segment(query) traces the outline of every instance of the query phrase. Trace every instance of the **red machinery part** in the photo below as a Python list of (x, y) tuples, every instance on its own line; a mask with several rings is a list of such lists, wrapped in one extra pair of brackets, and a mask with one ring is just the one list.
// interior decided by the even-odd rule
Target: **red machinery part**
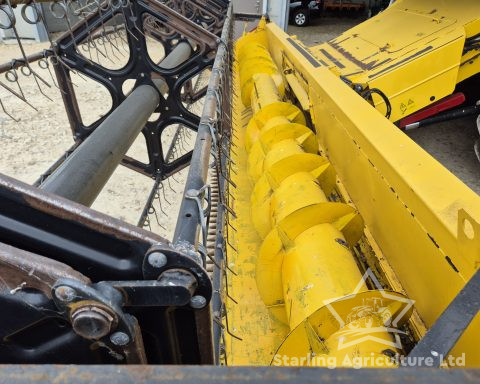
[(400, 120), (399, 120), (398, 124), (399, 128), (404, 129), (406, 126), (443, 112), (460, 105), (464, 103), (466, 99), (464, 94), (460, 92), (448, 96)]

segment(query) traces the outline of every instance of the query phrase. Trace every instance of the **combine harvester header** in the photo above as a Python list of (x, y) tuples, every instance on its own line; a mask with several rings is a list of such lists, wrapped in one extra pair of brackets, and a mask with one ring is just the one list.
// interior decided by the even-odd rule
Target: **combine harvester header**
[[(30, 77), (43, 95), (48, 84), (43, 74), (52, 67), (52, 83), (60, 89), (75, 143), (33, 186), (0, 174), (0, 363), (0, 382), (172, 382), (188, 383), (297, 382), (445, 382), (472, 383), (480, 379), (480, 197), (402, 132), (408, 118), (431, 116), (459, 85), (480, 71), (480, 2), (474, 1), (400, 0), (383, 12), (325, 44), (308, 48), (263, 16), (233, 13), (232, 5), (223, 0), (136, 0), (96, 2), (80, 0), (52, 3), (52, 12), (67, 23), (68, 31), (41, 53), (27, 56), (15, 27), (17, 10), (32, 23), (44, 22), (33, 1), (27, 4), (0, 0), (0, 6), (8, 20), (0, 28), (13, 30), (22, 56), (0, 66), (8, 81), (17, 86), (19, 76)], [(137, 227), (89, 208), (120, 164), (153, 181)], [(102, 83), (112, 100), (110, 111), (89, 125), (83, 121), (78, 104), (81, 94), (72, 76)], [(170, 235), (155, 225), (165, 218), (166, 190), (174, 182), (181, 187), (175, 229)], [(0, 85), (9, 95), (0, 106), (13, 120), (17, 118), (6, 101), (14, 97), (34, 107), (23, 92), (0, 81)], [(145, 139), (144, 160), (127, 153), (140, 132)], [(127, 55), (123, 67), (108, 67), (104, 62), (121, 48)], [(163, 58), (153, 59), (149, 46), (154, 41), (162, 46)], [(73, 26), (69, 22), (72, 11), (81, 20)], [(134, 79), (133, 88), (126, 93), (124, 84)], [(165, 145), (169, 128), (174, 137)]]
[[(446, 309), (476, 272), (480, 258), (479, 228), (480, 198), (385, 118), (312, 54), (316, 48), (310, 50), (269, 23), (261, 22), (257, 29), (238, 40), (233, 77), (238, 89), (238, 101), (233, 103), (233, 114), (239, 127), (234, 132), (238, 138), (232, 160), (237, 166), (232, 180), (237, 186), (233, 192), (236, 210), (238, 223), (235, 235), (239, 242), (232, 264), (242, 271), (254, 269), (259, 298), (254, 289), (246, 290), (239, 271), (231, 277), (232, 285), (229, 291), (239, 304), (231, 304), (231, 323), (236, 324), (244, 318), (258, 318), (244, 327), (243, 342), (231, 337), (229, 344), (231, 363), (264, 363), (278, 355), (302, 357), (308, 354), (349, 357), (384, 353), (385, 339), (394, 344), (396, 336), (387, 334), (390, 322), (396, 319), (399, 329), (404, 321), (413, 346), (432, 328), (428, 336), (436, 332), (435, 324), (454, 314)], [(454, 347), (449, 353), (470, 356), (472, 365), (480, 364), (474, 347), (478, 342), (478, 317), (458, 340), (436, 341), (423, 351), (436, 351), (440, 345)], [(384, 301), (384, 309), (372, 319), (372, 311), (363, 311), (364, 317), (355, 317), (354, 331), (345, 328), (349, 311), (369, 301)], [(313, 132), (305, 128), (301, 108), (311, 117), (318, 146), (311, 143)], [(350, 337), (377, 339), (361, 347), (351, 342)], [(372, 333), (358, 331), (358, 322), (372, 324)], [(269, 313), (281, 322), (270, 321), (266, 331), (262, 321)], [(337, 350), (335, 344), (338, 340), (355, 347)], [(412, 351), (413, 355), (425, 347), (421, 342)], [(384, 321), (383, 335), (375, 321)], [(292, 103), (284, 102), (285, 87)], [(244, 350), (246, 333), (252, 339)], [(287, 324), (292, 332), (288, 333), (279, 323)], [(399, 352), (392, 347), (385, 349), (393, 354)], [(385, 294), (381, 287), (396, 291)], [(245, 155), (238, 154), (243, 146), (246, 150)], [(364, 279), (371, 284), (358, 286)], [(247, 282), (253, 277), (245, 272)]]

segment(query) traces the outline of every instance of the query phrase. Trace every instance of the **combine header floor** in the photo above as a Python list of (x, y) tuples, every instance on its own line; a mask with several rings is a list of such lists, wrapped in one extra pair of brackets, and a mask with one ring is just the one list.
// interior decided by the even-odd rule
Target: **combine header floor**
[[(0, 66), (11, 86), (1, 81), (0, 108), (12, 118), (16, 118), (6, 101), (15, 98), (31, 106), (17, 78), (30, 77), (42, 94), (49, 83), (42, 77), (47, 69), (62, 96), (75, 144), (31, 186), (0, 174), (0, 364), (0, 382), (206, 382), (210, 383), (275, 382), (345, 382), (414, 383), (479, 382), (480, 357), (480, 197), (406, 136), (394, 123), (428, 106), (451, 94), (459, 83), (472, 80), (479, 69), (480, 8), (477, 1), (399, 0), (382, 13), (324, 45), (308, 48), (262, 16), (236, 13), (226, 0), (122, 0), (53, 2), (51, 12), (66, 23), (68, 31), (44, 51), (27, 57), (17, 32), (15, 13), (31, 24), (43, 23), (35, 0), (25, 5), (13, 0), (0, 1), (6, 20), (0, 27), (11, 32), (20, 46), (21, 57)], [(89, 209), (119, 164), (153, 181), (137, 227)], [(111, 98), (111, 109), (89, 125), (80, 114), (77, 77), (103, 84)], [(178, 197), (178, 214), (173, 234), (162, 233), (159, 217), (163, 219), (167, 187)], [(138, 135), (144, 135), (143, 160), (128, 152)], [(113, 59), (120, 47), (126, 55), (123, 65)], [(152, 56), (152, 43), (161, 45), (161, 58)], [(183, 188), (183, 195), (172, 190), (173, 180)], [(80, 19), (74, 26), (70, 23), (71, 12)], [(185, 179), (175, 179), (188, 167)], [(133, 80), (131, 91), (124, 86)]]
[[(378, 317), (370, 320), (381, 345), (357, 345), (351, 350), (335, 351), (340, 337), (347, 346), (351, 337), (369, 338), (368, 331), (352, 336), (340, 330), (331, 301), (353, 300), (343, 310), (351, 309), (376, 298), (388, 308), (392, 317), (408, 336), (410, 348), (421, 339), (474, 274), (479, 264), (480, 198), (426, 153), (310, 54), (308, 50), (273, 24), (261, 23), (258, 28), (238, 41), (233, 69), (233, 115), (230, 194), (235, 215), (229, 221), (235, 230), (230, 232), (227, 309), (229, 333), (226, 338), (226, 359), (230, 365), (273, 363), (275, 355), (305, 357), (309, 354), (341, 357), (380, 354), (388, 349), (395, 354), (396, 337), (379, 334)], [(457, 343), (451, 354), (466, 353), (468, 364), (478, 365), (479, 321), (478, 315)], [(304, 126), (302, 107), (307, 107), (314, 128), (313, 132)], [(395, 290), (392, 303), (387, 304), (391, 294), (377, 295), (371, 289)], [(280, 96), (286, 88), (290, 90), (286, 99)], [(358, 286), (364, 273), (366, 286)]]

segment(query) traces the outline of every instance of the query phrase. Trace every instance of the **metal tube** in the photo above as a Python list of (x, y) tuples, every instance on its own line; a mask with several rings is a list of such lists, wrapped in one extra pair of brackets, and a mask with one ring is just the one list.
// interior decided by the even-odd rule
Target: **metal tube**
[[(190, 57), (192, 53), (192, 47), (188, 42), (184, 41), (177, 44), (170, 54), (168, 55), (158, 64), (161, 69), (165, 69), (170, 70), (174, 68), (180, 64), (186, 61)], [(165, 95), (169, 90), (168, 86), (165, 80), (161, 78), (155, 79), (155, 84), (158, 89), (162, 95)]]
[(443, 113), (437, 115), (429, 118), (426, 118), (420, 121), (406, 125), (403, 130), (410, 130), (429, 125), (437, 123), (451, 120), (461, 118), (472, 115), (478, 114), (480, 111), (480, 105), (474, 105), (453, 110)]
[[(198, 208), (195, 201), (190, 199), (186, 198), (185, 193), (190, 190), (197, 191), (206, 185), (212, 140), (208, 119), (213, 119), (216, 113), (216, 97), (214, 93), (207, 93), (203, 108), (202, 119), (198, 128), (196, 140), (184, 191), (184, 197), (181, 204), (177, 223), (174, 235), (174, 242), (185, 241), (193, 244), (197, 244), (199, 225), (200, 221)], [(209, 82), (209, 89), (218, 89), (220, 84), (219, 73), (213, 70)], [(220, 63), (216, 60), (213, 68), (220, 68)], [(219, 51), (225, 49), (221, 45)], [(217, 58), (222, 58), (217, 52)]]
[[(156, 88), (150, 85), (142, 85), (136, 88), (90, 135), (46, 181), (42, 184), (40, 188), (85, 205), (90, 206), (96, 198), (158, 105), (160, 101), (159, 93), (164, 87), (165, 83), (164, 79), (153, 79)], [(191, 53), (191, 46), (186, 42), (181, 42), (161, 63), (162, 68), (171, 69), (186, 61)]]
[(184, 62), (191, 56), (192, 52), (192, 48), (190, 44), (185, 41), (181, 41), (183, 42), (178, 43), (169, 55), (166, 56), (159, 64), (160, 68), (167, 69), (172, 69)]
[[(220, 90), (222, 73), (228, 69), (228, 61), (229, 52), (226, 44), (219, 44), (208, 86), (208, 90), (205, 98), (203, 111), (197, 134), (195, 145), (186, 182), (183, 199), (180, 207), (177, 224), (172, 242), (177, 243), (185, 242), (193, 244), (198, 248), (198, 233), (202, 212), (198, 208), (195, 201), (187, 198), (187, 192), (201, 189), (206, 185), (211, 151), (214, 138), (210, 129), (210, 125), (217, 117), (217, 94)], [(214, 293), (211, 309), (213, 317), (217, 319), (221, 317), (222, 299), (218, 292), (222, 292), (223, 273), (222, 269), (214, 268), (213, 277)], [(222, 332), (221, 325), (215, 320), (211, 329), (213, 336), (213, 356), (218, 364), (220, 353), (220, 343)], [(221, 35), (221, 41), (229, 41), (232, 24), (232, 5), (230, 4)], [(216, 244), (223, 244), (222, 216), (221, 209), (219, 206), (218, 229)], [(215, 261), (219, 264), (223, 264), (223, 253), (222, 248), (215, 247)], [(223, 189), (223, 180), (219, 178), (219, 187)], [(211, 308), (207, 306), (204, 310)]]
[(7, 62), (0, 64), (0, 75), (12, 69), (17, 69), (26, 64), (26, 62), (31, 63), (39, 60), (43, 58), (51, 56), (54, 52), (47, 50), (41, 51), (30, 55), (26, 57), (26, 61), (24, 58), (19, 58), (13, 59)]
[(150, 85), (141, 85), (134, 90), (78, 148), (40, 187), (45, 190), (85, 205), (90, 206), (93, 202), (151, 115), (158, 105), (160, 100), (158, 91)]

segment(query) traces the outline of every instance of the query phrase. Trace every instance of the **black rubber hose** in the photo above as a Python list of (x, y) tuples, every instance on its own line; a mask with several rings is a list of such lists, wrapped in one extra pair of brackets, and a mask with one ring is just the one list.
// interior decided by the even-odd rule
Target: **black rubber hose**
[(480, 112), (480, 105), (474, 105), (453, 110), (443, 113), (437, 115), (429, 118), (424, 119), (420, 121), (406, 125), (404, 128), (405, 130), (409, 130), (437, 123), (460, 118), (467, 116), (479, 114)]
[(385, 115), (385, 116), (388, 120), (390, 118), (392, 109), (391, 104), (387, 96), (380, 89), (376, 88), (372, 88), (365, 91), (366, 92), (361, 93), (361, 96), (365, 99), (369, 100), (372, 94), (378, 94), (384, 101), (387, 107), (387, 111)]

